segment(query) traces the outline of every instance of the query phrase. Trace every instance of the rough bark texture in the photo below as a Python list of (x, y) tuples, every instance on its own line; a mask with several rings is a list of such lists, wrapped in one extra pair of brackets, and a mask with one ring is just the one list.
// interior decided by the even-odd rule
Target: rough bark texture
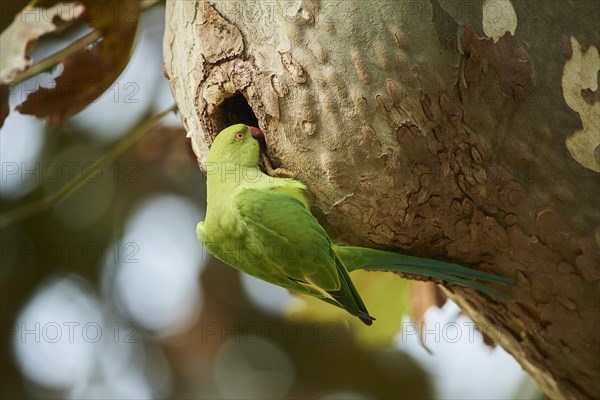
[(213, 137), (226, 125), (255, 118), (243, 108), (246, 100), (266, 134), (268, 154), (273, 164), (296, 172), (313, 195), (313, 211), (334, 239), (346, 243), (395, 250), (411, 254), (444, 259), (516, 279), (517, 286), (506, 291), (517, 300), (510, 305), (458, 287), (449, 288), (452, 298), (479, 324), (495, 326), (499, 343), (523, 365), (549, 397), (599, 398), (600, 394), (599, 286), (600, 270), (600, 215), (599, 211), (600, 123), (598, 35), (599, 3), (594, 1), (558, 2), (529, 2), (502, 0), (458, 2), (449, 0), (364, 2), (360, 1), (183, 1), (167, 1), (167, 29), (164, 42), (165, 70), (201, 166)]

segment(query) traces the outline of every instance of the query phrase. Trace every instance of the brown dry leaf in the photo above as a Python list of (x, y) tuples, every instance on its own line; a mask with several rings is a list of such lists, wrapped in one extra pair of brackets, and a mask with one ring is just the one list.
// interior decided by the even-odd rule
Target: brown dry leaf
[(411, 293), (412, 313), (412, 317), (419, 331), (421, 343), (426, 350), (431, 353), (430, 349), (426, 347), (423, 341), (423, 336), (425, 320), (424, 316), (427, 310), (433, 306), (440, 308), (447, 302), (447, 296), (435, 283), (426, 281), (417, 281), (413, 283)]
[(17, 74), (29, 68), (32, 62), (26, 53), (35, 43), (39, 37), (64, 27), (73, 23), (81, 16), (85, 9), (82, 4), (75, 2), (59, 3), (50, 8), (33, 7), (27, 6), (15, 16), (13, 23), (0, 34), (0, 46), (2, 53), (0, 60), (0, 83), (11, 83)]
[[(149, 131), (144, 137), (134, 145), (133, 152), (136, 162), (147, 163), (156, 163), (160, 157), (164, 157), (169, 151), (170, 146), (178, 142), (181, 137), (185, 138), (186, 131), (182, 128), (163, 125), (158, 125)], [(189, 142), (183, 141), (184, 144), (189, 147)]]
[(170, 181), (176, 183), (184, 182), (198, 169), (196, 158), (186, 136), (186, 131), (182, 126), (158, 125), (146, 133), (134, 146), (132, 152), (134, 165), (147, 164), (158, 168), (163, 175)]
[(135, 37), (139, 15), (139, 9), (138, 2), (134, 0), (110, 0), (100, 3), (95, 3), (100, 7), (89, 7), (84, 15), (86, 22), (103, 33), (102, 39), (89, 48), (79, 51), (63, 61), (64, 68), (63, 73), (55, 80), (56, 84), (54, 88), (41, 88), (37, 91), (29, 95), (25, 102), (16, 108), (19, 112), (46, 119), (49, 124), (62, 125), (66, 119), (82, 110), (109, 88), (122, 72), (128, 63)]
[(5, 120), (9, 113), (9, 86), (4, 84), (0, 84), (0, 128), (2, 127)]
[(412, 312), (411, 312), (413, 320), (420, 326), (424, 323), (424, 314), (432, 306), (440, 307), (444, 305), (447, 300), (446, 294), (433, 282), (429, 282), (415, 281), (412, 286), (411, 294)]

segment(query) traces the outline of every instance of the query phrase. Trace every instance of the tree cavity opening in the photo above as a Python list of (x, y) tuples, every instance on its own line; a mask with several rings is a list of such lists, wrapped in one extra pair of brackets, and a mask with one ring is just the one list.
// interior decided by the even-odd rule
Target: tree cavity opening
[(218, 107), (213, 115), (213, 121), (216, 132), (220, 132), (223, 129), (231, 125), (242, 123), (251, 126), (258, 127), (258, 120), (252, 109), (244, 96), (241, 92), (236, 92), (234, 95), (224, 100)]

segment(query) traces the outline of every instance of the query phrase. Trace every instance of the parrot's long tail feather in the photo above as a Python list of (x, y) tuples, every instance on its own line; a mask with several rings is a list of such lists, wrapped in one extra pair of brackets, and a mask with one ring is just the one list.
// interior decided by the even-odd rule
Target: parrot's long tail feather
[(468, 268), (455, 264), (434, 260), (405, 255), (389, 251), (385, 251), (359, 247), (347, 246), (336, 246), (336, 251), (351, 271), (357, 269), (395, 271), (432, 277), (444, 280), (448, 282), (468, 287), (507, 301), (513, 301), (510, 297), (498, 291), (489, 288), (471, 279), (473, 279), (507, 285), (515, 285), (512, 280), (489, 273)]
[[(403, 265), (398, 269), (402, 272), (415, 274), (418, 275), (422, 275), (440, 279), (452, 283), (480, 291), (494, 297), (507, 301), (513, 301), (511, 297), (493, 289), (487, 287), (479, 283), (456, 276), (433, 270), (424, 269), (423, 267), (418, 267)], [(394, 270), (390, 268), (371, 268), (374, 270)]]
[[(336, 291), (328, 291), (327, 293), (344, 309), (353, 315), (357, 316), (361, 321), (367, 325), (371, 325), (375, 318), (369, 315), (368, 311), (358, 292), (354, 286), (342, 261), (334, 251), (335, 257), (336, 265), (341, 285), (340, 289)], [(332, 301), (328, 301), (326, 300), (327, 302), (332, 303)]]

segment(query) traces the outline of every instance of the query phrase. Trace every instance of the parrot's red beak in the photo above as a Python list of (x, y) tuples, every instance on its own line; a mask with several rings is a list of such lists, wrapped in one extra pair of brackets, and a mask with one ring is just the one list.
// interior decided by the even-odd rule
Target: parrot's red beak
[(249, 126), (249, 129), (252, 136), (256, 139), (264, 139), (264, 135), (262, 131), (258, 128), (251, 126)]

